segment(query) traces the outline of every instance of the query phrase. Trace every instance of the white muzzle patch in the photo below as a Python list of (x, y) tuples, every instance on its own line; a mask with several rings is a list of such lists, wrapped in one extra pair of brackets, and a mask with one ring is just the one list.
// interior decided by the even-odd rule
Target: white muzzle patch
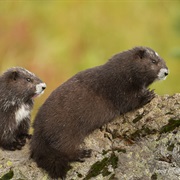
[(44, 91), (46, 87), (46, 84), (45, 83), (41, 83), (36, 85), (36, 89), (35, 93), (38, 95), (42, 94)]
[(158, 78), (156, 79), (161, 80), (165, 80), (168, 74), (169, 74), (168, 69), (164, 68), (160, 69), (160, 70), (158, 74)]

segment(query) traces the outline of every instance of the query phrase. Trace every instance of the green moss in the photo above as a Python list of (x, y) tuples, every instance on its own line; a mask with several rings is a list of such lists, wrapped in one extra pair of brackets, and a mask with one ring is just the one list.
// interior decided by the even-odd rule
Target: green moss
[(9, 172), (3, 175), (0, 179), (1, 180), (9, 180), (13, 178), (14, 174), (14, 173), (11, 169)]
[(173, 115), (173, 112), (168, 112), (164, 115)]
[(112, 165), (113, 169), (116, 169), (117, 167), (118, 161), (118, 157), (113, 153), (112, 153), (110, 158), (109, 159), (109, 165)]
[(167, 148), (167, 150), (172, 152), (175, 146), (174, 144), (170, 144)]
[(156, 130), (154, 129), (149, 129), (149, 128), (144, 126), (143, 128), (143, 132), (144, 131), (146, 135), (153, 134), (157, 133), (156, 132)]
[(130, 139), (134, 139), (132, 140), (139, 139), (141, 136), (141, 130), (136, 130), (135, 132), (130, 135)]
[(108, 150), (104, 150), (102, 151), (102, 155), (105, 156), (108, 152), (112, 151), (110, 149)]
[(110, 180), (115, 180), (115, 173), (114, 175), (113, 173), (109, 179)]
[(156, 132), (156, 130), (154, 129), (149, 129), (148, 127), (144, 126), (142, 128), (137, 130), (133, 133), (130, 135), (130, 139), (134, 140), (138, 139), (142, 137), (144, 137), (151, 134), (155, 134)]
[(111, 165), (113, 169), (117, 168), (118, 158), (113, 152), (110, 157), (106, 157), (100, 161), (98, 161), (92, 165), (92, 166), (87, 175), (84, 179), (85, 180), (89, 180), (90, 178), (98, 176), (100, 174), (102, 174), (103, 177), (110, 175), (112, 173), (108, 170), (108, 166), (110, 166)]
[(175, 128), (180, 126), (180, 120), (170, 119), (169, 120), (168, 124), (167, 124), (160, 129), (160, 133), (162, 133), (160, 134), (170, 132), (174, 130)]
[(107, 166), (105, 166), (102, 172), (102, 176), (105, 177), (111, 174), (111, 172), (109, 171)]
[(114, 131), (110, 134), (112, 134), (112, 138), (114, 139), (120, 136), (117, 129), (113, 130)]
[(84, 179), (85, 180), (87, 180), (91, 178), (91, 177), (95, 177), (100, 174), (101, 174), (106, 165), (108, 161), (108, 158), (107, 157), (105, 158), (101, 161), (97, 161), (97, 162), (93, 164), (90, 170), (87, 175)]
[(151, 176), (151, 180), (157, 180), (157, 174), (155, 173)]
[(82, 178), (83, 176), (83, 175), (79, 173), (77, 174), (78, 178)]
[(135, 118), (135, 119), (131, 122), (136, 123), (142, 119), (144, 115), (144, 113), (140, 115)]
[(118, 148), (117, 151), (118, 152), (126, 153), (126, 149), (122, 149)]

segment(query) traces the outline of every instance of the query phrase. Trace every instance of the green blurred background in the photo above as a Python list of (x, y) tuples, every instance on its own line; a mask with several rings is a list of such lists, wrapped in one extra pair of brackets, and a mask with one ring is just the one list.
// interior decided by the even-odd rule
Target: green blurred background
[(166, 94), (173, 94), (180, 91), (180, 1), (114, 1), (109, 0), (103, 1), (69, 1), (47, 1), (23, 0), (19, 1), (13, 0), (0, 0), (0, 72), (4, 71), (8, 68), (14, 66), (22, 66), (33, 72), (41, 78), (47, 84), (47, 88), (43, 96), (37, 99), (35, 107), (34, 114), (42, 103), (55, 88), (79, 71), (104, 63), (114, 54), (121, 51), (126, 50), (138, 45), (150, 47), (157, 51), (160, 56), (164, 58), (170, 70), (170, 74), (166, 81), (155, 83), (152, 88), (155, 88), (157, 93), (161, 95)]

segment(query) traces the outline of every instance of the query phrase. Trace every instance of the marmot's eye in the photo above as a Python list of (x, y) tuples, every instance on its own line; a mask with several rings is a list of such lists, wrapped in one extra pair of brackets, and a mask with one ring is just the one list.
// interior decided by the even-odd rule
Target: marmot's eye
[(31, 82), (31, 79), (29, 78), (25, 79), (29, 82)]
[(152, 60), (152, 63), (156, 63), (156, 61), (154, 60)]

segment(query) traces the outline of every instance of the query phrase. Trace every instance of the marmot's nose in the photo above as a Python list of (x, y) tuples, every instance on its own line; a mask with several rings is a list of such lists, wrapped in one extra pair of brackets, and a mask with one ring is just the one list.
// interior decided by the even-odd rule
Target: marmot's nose
[(43, 82), (41, 88), (42, 86), (42, 90), (45, 90), (46, 88), (46, 84), (44, 83)]
[(168, 72), (165, 72), (164, 75), (167, 76), (168, 74)]

